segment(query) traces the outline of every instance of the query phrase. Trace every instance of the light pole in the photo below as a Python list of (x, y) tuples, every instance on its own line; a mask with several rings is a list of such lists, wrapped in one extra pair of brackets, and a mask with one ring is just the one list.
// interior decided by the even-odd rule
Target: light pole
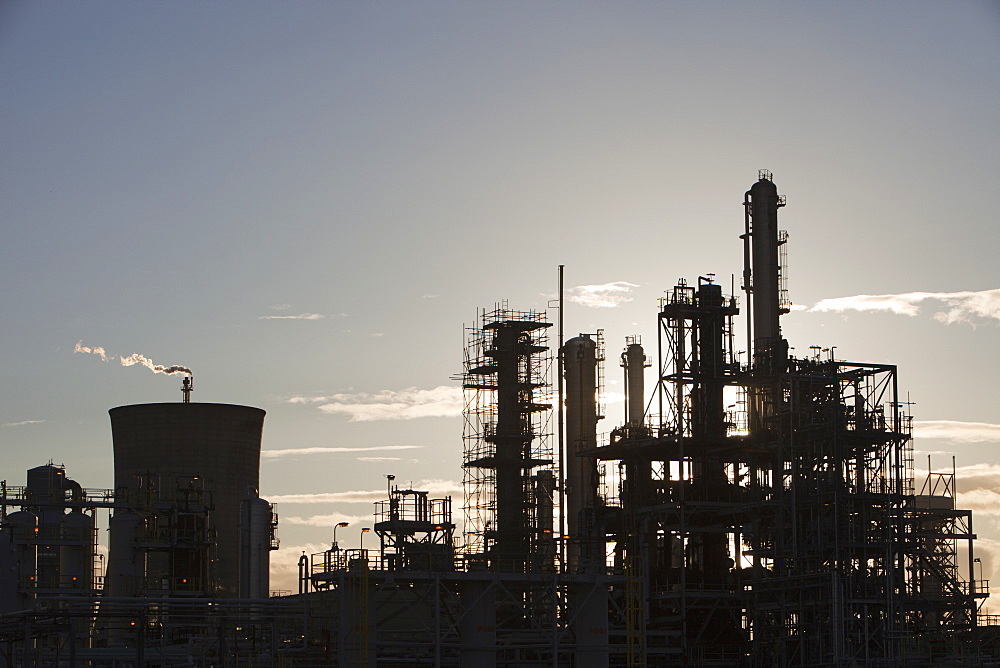
[(361, 528), (360, 547), (361, 551), (362, 549), (362, 554), (364, 554), (363, 549), (363, 542), (364, 534), (370, 531), (370, 528), (366, 527)]
[(339, 549), (336, 536), (337, 528), (350, 526), (348, 522), (340, 522), (335, 525), (333, 529), (333, 538), (332, 549), (335, 551)]

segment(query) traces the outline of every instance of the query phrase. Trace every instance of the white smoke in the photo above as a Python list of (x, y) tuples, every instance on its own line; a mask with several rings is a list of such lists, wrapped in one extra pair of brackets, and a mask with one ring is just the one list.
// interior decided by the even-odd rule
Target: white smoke
[[(177, 374), (182, 374), (193, 375), (193, 373), (189, 368), (177, 365), (167, 366), (156, 364), (148, 358), (138, 353), (134, 353), (128, 356), (117, 356), (122, 366), (126, 367), (138, 364), (146, 367), (155, 373), (160, 373), (168, 375)], [(75, 344), (73, 353), (86, 353), (98, 355), (102, 361), (106, 362), (110, 361), (116, 357), (115, 355), (109, 355), (103, 347), (90, 347), (82, 345), (82, 339)]]
[(134, 353), (127, 357), (120, 357), (122, 366), (131, 366), (137, 364), (141, 364), (155, 373), (161, 373), (169, 375), (180, 373), (193, 375), (191, 370), (186, 367), (176, 365), (172, 366), (165, 366), (156, 364), (151, 360), (138, 353)]
[(102, 347), (93, 347), (93, 348), (82, 345), (82, 339), (75, 344), (73, 352), (76, 353), (88, 353), (100, 356), (101, 360), (105, 362), (109, 361), (111, 358), (106, 353), (105, 349)]

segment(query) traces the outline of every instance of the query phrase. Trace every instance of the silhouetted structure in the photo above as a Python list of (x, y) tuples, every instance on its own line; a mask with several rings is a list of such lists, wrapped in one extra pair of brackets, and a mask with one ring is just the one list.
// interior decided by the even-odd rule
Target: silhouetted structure
[[(933, 473), (915, 487), (909, 417), (893, 365), (839, 361), (830, 348), (793, 358), (779, 322), (789, 307), (784, 284), (784, 235), (776, 219), (784, 200), (765, 171), (745, 197), (744, 256), (745, 359), (736, 351), (738, 302), (709, 276), (679, 282), (659, 303), (655, 389), (647, 398), (643, 380), (650, 363), (638, 338), (629, 338), (621, 356), (626, 392), (625, 422), (600, 438), (603, 347), (602, 333), (573, 337), (562, 346), (566, 460), (560, 462), (551, 445), (552, 396), (547, 314), (498, 306), (468, 328), (462, 382), (466, 398), (464, 441), (464, 540), (457, 541), (451, 498), (389, 485), (375, 512), (376, 549), (330, 549), (300, 558), (299, 595), (267, 597), (267, 554), (274, 545), (274, 511), (256, 493), (262, 411), (246, 407), (185, 403), (113, 408), (117, 490), (85, 490), (52, 464), (30, 470), (27, 487), (2, 487), (0, 533), (0, 583), (0, 646), (10, 665), (280, 665), (521, 667), (526, 666), (880, 666), (999, 665), (1000, 626), (978, 610), (989, 584), (976, 578), (971, 512), (955, 508), (955, 472)], [(114, 508), (108, 578), (95, 566), (94, 512)], [(558, 535), (560, 513), (569, 533)]]

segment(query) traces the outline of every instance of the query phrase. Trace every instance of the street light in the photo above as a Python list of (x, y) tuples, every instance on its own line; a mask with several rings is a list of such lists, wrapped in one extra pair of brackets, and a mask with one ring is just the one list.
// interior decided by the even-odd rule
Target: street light
[(370, 527), (364, 527), (361, 529), (360, 548), (362, 551), (363, 549), (363, 540), (364, 534), (370, 531)]
[(337, 528), (341, 527), (345, 527), (349, 526), (349, 522), (340, 522), (334, 526), (333, 531), (333, 538), (332, 549), (335, 550), (339, 549), (336, 536)]

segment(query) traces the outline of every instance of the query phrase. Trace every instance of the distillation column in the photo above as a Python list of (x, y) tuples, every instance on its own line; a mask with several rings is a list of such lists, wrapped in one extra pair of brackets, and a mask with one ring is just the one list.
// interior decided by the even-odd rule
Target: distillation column
[[(777, 212), (784, 202), (771, 178), (770, 173), (762, 170), (759, 179), (745, 195), (744, 272), (744, 288), (747, 292), (750, 309), (748, 335), (752, 342), (752, 368), (758, 380), (787, 370), (788, 344), (781, 336), (779, 316), (787, 311), (782, 286), (780, 246), (784, 243), (784, 235), (778, 231)], [(750, 427), (752, 432), (760, 431), (769, 416), (775, 413), (780, 398), (762, 390), (758, 384), (750, 403)]]
[(540, 517), (552, 503), (538, 504), (538, 495), (552, 495), (543, 477), (532, 477), (531, 469), (552, 464), (552, 460), (541, 457), (537, 415), (552, 408), (549, 404), (536, 403), (535, 389), (546, 387), (544, 330), (552, 324), (544, 321), (542, 313), (499, 310), (484, 315), (483, 327), (472, 330), (462, 388), (474, 391), (476, 409), (467, 408), (467, 415), (474, 432), (466, 436), (467, 498), (479, 499), (467, 505), (467, 523), (481, 534), (484, 549), (494, 569), (523, 571), (551, 551), (545, 542), (551, 543), (551, 529), (544, 540), (541, 535), (551, 522)]
[(594, 512), (597, 496), (596, 460), (592, 457), (584, 457), (579, 454), (597, 446), (597, 344), (586, 333), (571, 339), (564, 344), (566, 423), (566, 511), (569, 540), (567, 547), (568, 564), (571, 570), (586, 568), (596, 556), (591, 548), (595, 533)]
[(644, 425), (645, 394), (644, 381), (644, 369), (650, 366), (645, 355), (642, 345), (630, 337), (628, 344), (621, 357), (621, 365), (625, 371), (626, 397), (626, 424), (630, 434), (636, 434)]

